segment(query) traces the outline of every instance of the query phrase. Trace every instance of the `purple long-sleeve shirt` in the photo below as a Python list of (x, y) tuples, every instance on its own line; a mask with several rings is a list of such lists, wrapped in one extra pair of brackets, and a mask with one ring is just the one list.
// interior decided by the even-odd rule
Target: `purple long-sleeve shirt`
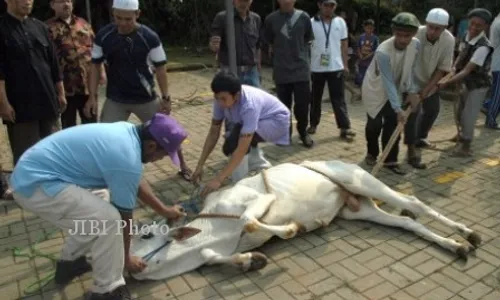
[(280, 145), (288, 145), (290, 142), (289, 131), (291, 114), (289, 109), (276, 97), (268, 93), (261, 89), (246, 85), (242, 85), (241, 97), (237, 101), (231, 108), (225, 109), (215, 101), (213, 107), (213, 120), (222, 120), (226, 119), (232, 123), (238, 123), (242, 124), (241, 134), (252, 134), (256, 133), (263, 139), (268, 142)]

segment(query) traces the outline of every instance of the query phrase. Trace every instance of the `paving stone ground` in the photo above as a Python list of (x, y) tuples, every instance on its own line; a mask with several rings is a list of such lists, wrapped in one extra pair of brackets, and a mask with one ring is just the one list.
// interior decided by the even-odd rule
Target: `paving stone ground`
[[(484, 120), (482, 115), (477, 126), (473, 157), (467, 159), (453, 158), (440, 151), (425, 151), (423, 159), (431, 165), (428, 170), (413, 171), (403, 177), (390, 174), (383, 169), (377, 177), (396, 190), (416, 196), (439, 212), (456, 221), (462, 222), (482, 235), (483, 243), (467, 262), (459, 260), (453, 254), (439, 248), (411, 233), (362, 221), (335, 220), (330, 226), (290, 240), (274, 239), (260, 249), (272, 260), (264, 270), (245, 274), (227, 267), (204, 267), (178, 277), (154, 282), (131, 283), (134, 297), (142, 299), (262, 299), (399, 300), (495, 300), (500, 299), (500, 188), (498, 181), (500, 170), (498, 156), (500, 147), (498, 133), (482, 128)], [(53, 231), (54, 227), (11, 203), (5, 203), (0, 206), (0, 299), (80, 299), (92, 282), (89, 274), (76, 280), (62, 291), (55, 290), (50, 284), (37, 294), (27, 296), (24, 291), (34, 282), (54, 271), (53, 261), (40, 257), (32, 259), (14, 256), (14, 247), (25, 247), (42, 238), (35, 248), (44, 253), (58, 255), (64, 239), (59, 231), (45, 240), (43, 235)], [(275, 163), (338, 159), (361, 164), (365, 153), (364, 129), (365, 115), (359, 103), (349, 104), (352, 126), (358, 135), (354, 143), (348, 144), (339, 140), (330, 105), (325, 103), (321, 126), (314, 137), (316, 144), (311, 150), (303, 148), (294, 134), (292, 146), (286, 149), (268, 145), (264, 147), (269, 159)], [(185, 155), (191, 167), (195, 167), (210, 121), (210, 101), (200, 106), (197, 100), (190, 101), (184, 99), (181, 106), (174, 108), (174, 115), (189, 129), (189, 143), (184, 146)], [(146, 176), (160, 196), (167, 202), (175, 199), (186, 200), (193, 187), (180, 179), (168, 159), (146, 166)], [(172, 93), (177, 98), (186, 97), (193, 93), (208, 97), (211, 69), (193, 72), (169, 74)], [(445, 140), (455, 134), (450, 102), (443, 101), (442, 111), (430, 137), (434, 141)], [(427, 217), (422, 217), (418, 220), (437, 234), (463, 240), (449, 228)], [(206, 176), (221, 168), (224, 158), (217, 149), (208, 161)], [(9, 170), (11, 163), (4, 130), (2, 152), (3, 167)], [(142, 218), (148, 217), (149, 213), (141, 207), (135, 215)], [(451, 148), (451, 143), (441, 142), (437, 145), (442, 149)], [(383, 205), (383, 210), (399, 213), (397, 209)], [(404, 160), (405, 153), (403, 147), (399, 159)]]

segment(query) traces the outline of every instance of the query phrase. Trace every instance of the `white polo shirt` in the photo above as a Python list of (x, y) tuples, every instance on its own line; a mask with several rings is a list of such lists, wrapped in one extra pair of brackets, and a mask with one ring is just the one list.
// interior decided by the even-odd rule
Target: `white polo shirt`
[(444, 30), (438, 40), (434, 43), (429, 42), (427, 39), (427, 29), (425, 25), (420, 27), (415, 37), (420, 41), (421, 46), (416, 62), (415, 75), (418, 86), (422, 89), (428, 84), (436, 69), (446, 72), (450, 72), (452, 68), (455, 40), (453, 35), (448, 30)]
[[(315, 18), (311, 18), (313, 34), (315, 38), (311, 45), (311, 72), (330, 72), (339, 71), (344, 69), (341, 47), (341, 40), (348, 38), (348, 32), (346, 22), (340, 17), (337, 16), (332, 19), (330, 24), (324, 23), (324, 27), (321, 19), (315, 21)], [(326, 66), (321, 64), (322, 56), (323, 55), (329, 56), (329, 64)], [(327, 33), (330, 25), (331, 27), (328, 42), (328, 46), (326, 49), (327, 36), (326, 38), (325, 29)]]

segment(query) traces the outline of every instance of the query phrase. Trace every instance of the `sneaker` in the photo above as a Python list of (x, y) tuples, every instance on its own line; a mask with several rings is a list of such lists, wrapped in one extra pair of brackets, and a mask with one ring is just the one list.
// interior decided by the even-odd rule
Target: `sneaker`
[(92, 270), (92, 266), (88, 263), (85, 256), (82, 256), (77, 259), (73, 261), (67, 261), (59, 260), (56, 265), (55, 279), (55, 283), (59, 285), (66, 285), (70, 283), (74, 279)]
[(105, 294), (91, 293), (88, 298), (88, 300), (132, 300), (132, 298), (130, 292), (125, 285), (123, 285), (110, 292)]

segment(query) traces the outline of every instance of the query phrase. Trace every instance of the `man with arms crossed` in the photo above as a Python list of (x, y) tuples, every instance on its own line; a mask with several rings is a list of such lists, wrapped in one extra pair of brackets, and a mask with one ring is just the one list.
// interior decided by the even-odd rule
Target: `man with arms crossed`
[(421, 162), (421, 155), (417, 147), (429, 147), (433, 146), (426, 140), (429, 132), (438, 116), (440, 109), (440, 99), (437, 90), (437, 84), (446, 74), (452, 70), (455, 40), (452, 34), (446, 29), (449, 24), (449, 15), (444, 9), (438, 8), (430, 10), (426, 18), (426, 25), (420, 27), (415, 37), (420, 41), (420, 51), (417, 57), (415, 72), (415, 83), (420, 91), (420, 97), (423, 102), (419, 107), (417, 112), (413, 112), (409, 117), (405, 129), (405, 133), (404, 142), (408, 148), (407, 159), (409, 164), (415, 168), (422, 169), (426, 168), (425, 164)]
[[(101, 116), (101, 122), (127, 121), (132, 112), (143, 122), (151, 119), (154, 114), (160, 111), (170, 114), (171, 108), (171, 103), (169, 94), (166, 68), (167, 58), (159, 36), (147, 26), (137, 23), (140, 12), (138, 0), (113, 0), (113, 14), (115, 22), (104, 27), (97, 33), (92, 51), (92, 62), (90, 82), (90, 96), (85, 108), (88, 118), (97, 111), (97, 89), (101, 65), (105, 59), (108, 65), (108, 72), (107, 99), (103, 106)], [(188, 181), (191, 173), (185, 162), (183, 155), (179, 153), (181, 162), (179, 175)], [(154, 67), (161, 95), (161, 101), (155, 91), (155, 83), (153, 74), (150, 68), (150, 62)]]
[[(66, 236), (60, 259), (56, 264), (55, 283), (61, 285), (65, 285), (71, 282), (74, 278), (92, 270), (94, 283), (90, 300), (131, 300), (122, 275), (124, 267), (131, 272), (139, 272), (145, 268), (146, 264), (142, 259), (129, 255), (130, 239), (130, 229), (137, 196), (160, 215), (173, 220), (185, 215), (179, 207), (167, 207), (155, 195), (147, 182), (142, 180), (143, 164), (160, 160), (168, 154), (175, 164), (179, 164), (177, 151), (187, 135), (183, 128), (171, 117), (158, 113), (147, 124), (137, 125), (127, 122), (85, 124), (60, 131), (44, 139), (25, 152), (14, 169), (11, 179), (15, 201), (23, 208), (69, 233), (81, 230), (81, 235), (71, 235)], [(110, 202), (105, 201), (87, 189), (108, 188), (111, 195)], [(88, 235), (94, 223), (98, 224), (99, 235)], [(86, 259), (85, 255), (90, 251), (93, 260), (90, 266)], [(119, 220), (124, 220), (126, 225), (122, 233)], [(85, 220), (82, 225), (74, 220)]]

